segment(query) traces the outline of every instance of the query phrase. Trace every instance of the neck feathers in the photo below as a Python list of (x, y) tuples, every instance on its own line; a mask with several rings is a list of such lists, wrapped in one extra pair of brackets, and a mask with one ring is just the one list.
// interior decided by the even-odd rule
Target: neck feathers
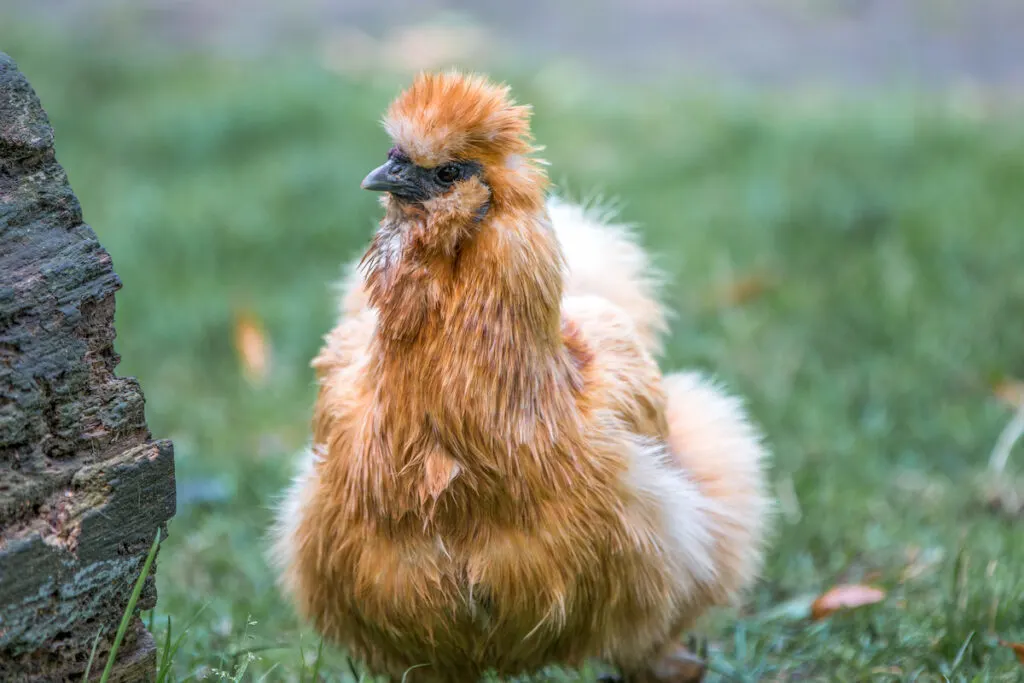
[(372, 243), (361, 263), (371, 304), (378, 310), (379, 336), (388, 341), (409, 343), (423, 334), (456, 334), (452, 324), (471, 323), (458, 331), (469, 338), (481, 339), (510, 334), (542, 344), (552, 344), (559, 336), (564, 260), (542, 204), (529, 212), (496, 207), (485, 184), (467, 191), (478, 191), (477, 201), (466, 201), (466, 189), (458, 197), (444, 196), (424, 206), (388, 201), (386, 214)]
[(546, 403), (580, 382), (562, 340), (560, 308), (563, 284), (563, 258), (546, 213), (513, 213), (491, 210), (482, 221), (472, 215), (459, 217), (459, 241), (437, 239), (442, 215), (391, 206), (363, 263), (371, 304), (378, 309), (378, 326), (373, 348), (375, 381), (403, 400), (400, 409), (411, 420), (427, 415), (437, 423), (431, 429), (444, 431), (444, 425), (458, 425), (458, 431), (473, 428), (520, 444), (529, 437)]

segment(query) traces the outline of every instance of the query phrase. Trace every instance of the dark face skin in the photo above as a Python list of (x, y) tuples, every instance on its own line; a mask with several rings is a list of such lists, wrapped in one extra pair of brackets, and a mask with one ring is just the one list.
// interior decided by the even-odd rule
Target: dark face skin
[(362, 182), (361, 187), (368, 190), (388, 192), (400, 200), (412, 203), (421, 203), (446, 193), (457, 183), (482, 174), (482, 168), (480, 164), (470, 161), (453, 161), (431, 168), (417, 166), (400, 149), (394, 148), (389, 152), (387, 162), (370, 173)]

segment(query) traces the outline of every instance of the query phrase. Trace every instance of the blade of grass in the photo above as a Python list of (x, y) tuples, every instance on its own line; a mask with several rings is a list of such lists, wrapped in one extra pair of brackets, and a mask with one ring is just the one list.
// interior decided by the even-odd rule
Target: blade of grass
[(265, 674), (258, 679), (257, 683), (261, 683), (267, 680), (271, 673), (275, 670), (280, 666), (280, 662), (273, 665), (269, 668)]
[(406, 683), (407, 678), (410, 672), (414, 670), (419, 668), (423, 668), (429, 666), (429, 664), (421, 663), (410, 667), (406, 669), (402, 676), (401, 683)]
[(1024, 403), (1018, 409), (1013, 417), (1000, 434), (990, 456), (989, 465), (990, 471), (996, 474), (1000, 474), (1004, 471), (1014, 446), (1024, 434)]
[(160, 660), (158, 666), (157, 683), (164, 683), (165, 679), (165, 671), (170, 667), (170, 654), (172, 631), (172, 624), (170, 615), (167, 615), (167, 622), (164, 640), (164, 645), (160, 655)]
[(742, 683), (743, 680), (729, 662), (721, 659), (713, 659), (709, 658), (707, 661), (707, 668), (708, 672), (717, 674), (730, 683)]
[[(174, 658), (184, 641), (184, 639), (193, 625), (197, 622), (199, 618), (209, 605), (205, 603), (189, 621), (171, 646), (169, 652), (166, 656), (161, 655), (161, 662), (157, 678), (157, 683), (167, 683), (171, 670)], [(168, 629), (170, 629), (170, 618), (168, 615)]]
[(346, 660), (349, 671), (353, 678), (354, 683), (359, 683), (361, 677), (357, 673), (354, 665), (350, 657), (346, 654)]
[(960, 666), (962, 662), (967, 650), (971, 643), (975, 635), (975, 631), (971, 631), (961, 646), (954, 659), (950, 668), (950, 674), (955, 673)]
[(99, 640), (103, 631), (102, 625), (97, 633), (92, 646), (90, 654), (85, 671), (82, 678), (82, 682), (88, 682), (93, 664)]
[(126, 607), (119, 626), (101, 678), (99, 683), (106, 683), (112, 673), (118, 650), (129, 625), (144, 584), (159, 546), (160, 536), (160, 529), (158, 528), (153, 542), (145, 560), (143, 567), (135, 583), (128, 603)]
[(318, 646), (316, 658), (312, 675), (312, 683), (318, 683), (322, 659), (323, 645), (323, 639), (321, 638)]
[(268, 651), (288, 649), (292, 646), (286, 643), (279, 644), (271, 643), (269, 644), (255, 645), (250, 647), (242, 648), (233, 651), (227, 656), (231, 659), (235, 659), (252, 653), (256, 653)]
[(246, 671), (254, 656), (250, 654), (239, 664), (232, 679), (232, 683), (241, 683), (244, 677)]
[(735, 628), (734, 635), (734, 641), (735, 659), (740, 663), (745, 663), (747, 658), (746, 625), (742, 622), (738, 622)]

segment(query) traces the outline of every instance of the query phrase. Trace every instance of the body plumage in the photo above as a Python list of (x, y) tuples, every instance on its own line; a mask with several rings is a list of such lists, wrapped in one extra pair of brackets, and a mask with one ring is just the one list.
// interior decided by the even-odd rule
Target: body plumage
[(653, 357), (665, 325), (647, 258), (624, 229), (601, 221), (572, 205), (545, 199), (546, 177), (533, 155), (526, 108), (512, 103), (506, 88), (459, 74), (422, 75), (390, 108), (385, 124), (395, 144), (387, 162), (363, 183), (382, 192), (385, 215), (371, 245), (346, 285), (340, 319), (314, 363), (319, 382), (311, 454), (281, 510), (274, 551), (286, 592), (318, 630), (381, 674), (425, 681), (473, 681), (488, 668), (509, 675), (598, 657), (616, 665), (633, 680), (671, 680), (670, 659), (679, 635), (708, 607), (735, 599), (759, 571), (767, 511), (760, 440), (738, 402), (695, 374), (662, 375)]

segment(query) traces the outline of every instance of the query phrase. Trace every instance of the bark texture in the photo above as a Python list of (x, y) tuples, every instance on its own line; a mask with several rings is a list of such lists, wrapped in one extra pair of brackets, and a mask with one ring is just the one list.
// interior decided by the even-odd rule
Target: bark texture
[[(34, 91), (9, 57), (0, 52), (0, 681), (49, 681), (80, 680), (96, 634), (102, 630), (93, 671), (98, 675), (157, 527), (166, 533), (166, 524), (176, 511), (173, 453), (170, 441), (153, 441), (145, 422), (143, 393), (135, 379), (117, 377), (114, 371), (119, 359), (114, 350), (114, 293), (121, 285), (108, 255), (83, 219), (81, 209), (55, 156), (53, 131)], [(119, 653), (116, 680), (141, 681), (151, 677), (155, 658), (154, 642), (136, 616)], [(153, 607), (157, 598), (153, 578), (148, 578), (139, 604), (140, 610)]]

